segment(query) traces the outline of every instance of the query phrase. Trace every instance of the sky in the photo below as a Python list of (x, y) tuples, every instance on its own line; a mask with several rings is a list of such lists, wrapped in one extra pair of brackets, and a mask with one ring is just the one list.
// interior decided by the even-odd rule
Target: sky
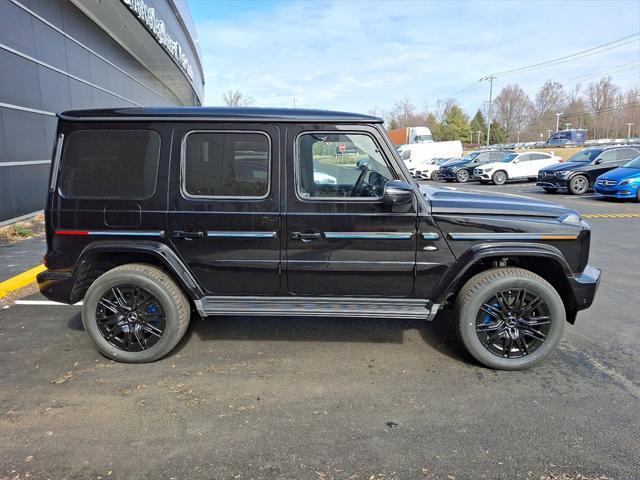
[[(381, 114), (402, 98), (409, 98), (421, 110), (434, 110), (438, 99), (454, 97), (471, 116), (489, 98), (489, 84), (477, 80), (490, 74), (535, 64), (598, 46), (640, 32), (640, 1), (463, 1), (351, 1), (347, 0), (259, 1), (188, 0), (199, 38), (205, 74), (205, 105), (221, 105), (221, 93), (232, 88), (253, 98), (255, 107), (292, 107), (317, 108)], [(517, 83), (533, 98), (537, 89), (548, 79), (561, 82), (569, 90), (609, 74), (623, 89), (640, 85), (640, 36), (631, 43), (588, 57), (523, 73), (499, 76), (494, 82), (494, 95), (508, 83)]]

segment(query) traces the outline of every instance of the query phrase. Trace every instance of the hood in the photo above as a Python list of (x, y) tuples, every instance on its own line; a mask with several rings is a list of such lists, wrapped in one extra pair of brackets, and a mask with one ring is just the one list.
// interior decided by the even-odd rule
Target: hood
[(575, 214), (575, 211), (560, 205), (544, 201), (536, 200), (525, 197), (503, 194), (489, 194), (470, 192), (445, 188), (439, 188), (423, 185), (419, 189), (429, 201), (434, 214), (465, 214), (476, 215), (481, 214), (527, 216), (556, 217), (567, 214)]
[(612, 170), (604, 174), (599, 176), (598, 179), (602, 179), (611, 180), (621, 181), (629, 178), (633, 178), (640, 177), (640, 169), (636, 168), (630, 168), (620, 167)]
[(587, 166), (589, 166), (592, 164), (589, 162), (564, 162), (562, 163), (558, 163), (544, 168), (539, 171), (542, 172), (552, 172), (568, 170), (575, 170), (582, 169)]

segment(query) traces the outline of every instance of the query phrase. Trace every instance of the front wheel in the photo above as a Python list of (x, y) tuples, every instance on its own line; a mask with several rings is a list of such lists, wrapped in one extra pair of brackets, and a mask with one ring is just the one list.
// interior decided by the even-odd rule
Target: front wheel
[(456, 174), (456, 178), (459, 183), (466, 183), (469, 179), (469, 172), (464, 169), (460, 169)]
[(437, 181), (439, 178), (439, 172), (437, 171), (433, 171), (430, 176), (431, 180), (433, 181)]
[(505, 370), (519, 370), (531, 367), (543, 361), (557, 346), (562, 336), (566, 315), (564, 305), (558, 292), (543, 278), (527, 270), (516, 268), (498, 268), (482, 272), (471, 278), (463, 287), (457, 297), (456, 304), (457, 326), (461, 340), (471, 355), (478, 361), (488, 367)]
[(589, 181), (585, 176), (581, 175), (577, 175), (570, 180), (568, 185), (568, 189), (571, 194), (577, 195), (581, 195), (587, 192), (589, 185)]
[(507, 176), (506, 172), (502, 171), (498, 171), (493, 174), (492, 179), (493, 183), (496, 185), (502, 185), (506, 183), (508, 177)]
[(106, 356), (115, 360), (130, 363), (144, 363), (154, 361), (168, 354), (182, 338), (188, 326), (190, 317), (190, 303), (180, 288), (171, 277), (158, 267), (144, 264), (126, 264), (108, 271), (95, 280), (87, 291), (83, 303), (82, 319), (85, 330), (94, 342), (99, 351)]

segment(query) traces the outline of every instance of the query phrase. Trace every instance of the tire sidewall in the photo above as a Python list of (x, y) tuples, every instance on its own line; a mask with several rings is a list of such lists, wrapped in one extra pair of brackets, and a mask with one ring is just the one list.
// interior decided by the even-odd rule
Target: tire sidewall
[(433, 181), (437, 181), (439, 178), (439, 173), (436, 171), (435, 171), (430, 174), (430, 179)]
[[(88, 290), (83, 301), (82, 319), (85, 330), (101, 353), (114, 360), (130, 363), (141, 363), (153, 361), (167, 354), (175, 344), (174, 339), (179, 333), (179, 312), (172, 298), (161, 283), (155, 279), (140, 272), (130, 271), (120, 271), (114, 270), (104, 274), (95, 281)], [(140, 352), (127, 352), (112, 345), (103, 337), (98, 327), (96, 319), (96, 310), (99, 300), (109, 289), (122, 284), (133, 284), (147, 290), (157, 298), (165, 313), (165, 329), (161, 339), (155, 345), (148, 349)]]
[[(563, 302), (559, 295), (551, 285), (527, 278), (514, 276), (509, 276), (486, 284), (479, 288), (472, 299), (466, 303), (459, 315), (459, 328), (462, 339), (469, 352), (479, 361), (488, 367), (506, 370), (518, 370), (530, 367), (546, 358), (556, 347), (560, 341), (563, 333), (566, 320), (566, 315)], [(516, 359), (506, 359), (493, 354), (487, 350), (481, 342), (476, 332), (476, 317), (481, 305), (493, 294), (508, 288), (524, 288), (543, 298), (549, 309), (552, 322), (547, 338), (532, 354)]]
[[(507, 180), (507, 176), (506, 172), (502, 171), (497, 171), (492, 175), (492, 179), (493, 183), (497, 185), (501, 185), (505, 184)], [(499, 177), (499, 174), (501, 174), (503, 179), (502, 181), (498, 181)]]

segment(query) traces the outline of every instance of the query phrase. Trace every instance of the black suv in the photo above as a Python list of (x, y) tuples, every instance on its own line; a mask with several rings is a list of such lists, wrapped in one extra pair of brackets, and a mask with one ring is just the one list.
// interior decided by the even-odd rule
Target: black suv
[(539, 170), (536, 186), (541, 186), (546, 192), (554, 193), (561, 189), (567, 189), (571, 194), (580, 195), (585, 193), (594, 186), (597, 177), (608, 171), (623, 165), (640, 154), (640, 146), (630, 146), (601, 147), (592, 147), (581, 150), (564, 162)]
[[(365, 317), (431, 320), (445, 305), (452, 305), (461, 339), (473, 356), (488, 367), (519, 370), (540, 362), (559, 343), (566, 321), (574, 323), (578, 311), (591, 306), (598, 284), (600, 270), (588, 266), (590, 228), (574, 211), (552, 204), (514, 197), (437, 190), (414, 183), (385, 132), (381, 118), (355, 114), (307, 110), (199, 108), (146, 108), (79, 111), (60, 113), (46, 209), (47, 243), (46, 270), (37, 277), (40, 290), (47, 298), (64, 303), (83, 301), (82, 323), (102, 354), (124, 362), (149, 362), (168, 354), (186, 331), (193, 310), (203, 317), (218, 315)], [(336, 154), (336, 145), (353, 145), (349, 154)]]
[(459, 161), (440, 167), (439, 172), (439, 179), (449, 182), (456, 181), (462, 183), (467, 182), (472, 176), (473, 169), (478, 166), (488, 163), (499, 161), (511, 151), (479, 150), (481, 151), (473, 151)]

